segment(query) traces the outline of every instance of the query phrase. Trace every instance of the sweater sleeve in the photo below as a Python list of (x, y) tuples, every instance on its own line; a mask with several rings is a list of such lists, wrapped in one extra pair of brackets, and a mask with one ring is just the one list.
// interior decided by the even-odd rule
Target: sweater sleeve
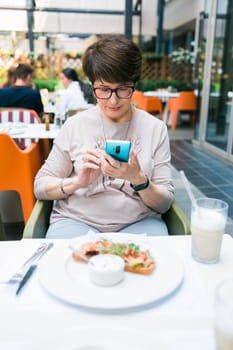
[[(66, 128), (62, 128), (57, 138), (58, 140), (54, 142), (52, 149), (47, 159), (43, 165), (38, 172), (35, 179), (34, 186), (34, 192), (37, 199), (49, 199), (45, 191), (45, 188), (48, 181), (54, 178), (63, 178), (68, 177), (71, 175), (73, 168), (73, 163), (70, 157), (68, 150), (68, 144), (64, 141), (69, 139), (66, 134)], [(59, 140), (63, 140), (63, 142), (59, 142)]]
[(153, 164), (151, 180), (164, 194), (164, 200), (160, 203), (158, 207), (154, 208), (159, 212), (162, 213), (167, 211), (171, 205), (174, 198), (174, 187), (171, 172), (171, 167), (170, 160), (171, 162), (170, 146), (169, 139), (166, 127), (164, 123), (160, 131), (160, 140), (155, 151), (153, 155)]

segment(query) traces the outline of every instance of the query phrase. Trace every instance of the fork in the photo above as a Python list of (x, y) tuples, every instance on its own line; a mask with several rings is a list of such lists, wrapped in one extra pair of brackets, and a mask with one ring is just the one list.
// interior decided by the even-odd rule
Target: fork
[(53, 243), (48, 243), (50, 244), (44, 243), (33, 253), (33, 255), (28, 258), (19, 269), (16, 273), (11, 276), (7, 281), (1, 281), (0, 283), (3, 284), (10, 284), (19, 283), (23, 277), (26, 269), (37, 259), (39, 260), (46, 251), (52, 247)]

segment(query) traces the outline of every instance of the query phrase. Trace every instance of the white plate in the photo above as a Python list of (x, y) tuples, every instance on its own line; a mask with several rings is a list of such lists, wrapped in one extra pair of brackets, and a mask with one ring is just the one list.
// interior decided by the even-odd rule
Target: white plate
[[(95, 285), (89, 280), (87, 268), (86, 264), (74, 261), (71, 256), (71, 252), (68, 246), (54, 248), (44, 257), (39, 266), (39, 279), (43, 287), (50, 293), (61, 300), (75, 305), (102, 310), (116, 310), (134, 308), (157, 302), (167, 297), (179, 287), (183, 280), (184, 272), (183, 264), (179, 257), (173, 251), (159, 251), (153, 246), (149, 237), (136, 239), (135, 235), (111, 233), (112, 234), (102, 234), (102, 237), (108, 238), (117, 242), (132, 242), (146, 244), (155, 260), (156, 266), (154, 272), (149, 276), (130, 273), (126, 272), (123, 281), (116, 285), (109, 287), (104, 287)], [(80, 245), (88, 240), (86, 236), (75, 239), (75, 245)]]

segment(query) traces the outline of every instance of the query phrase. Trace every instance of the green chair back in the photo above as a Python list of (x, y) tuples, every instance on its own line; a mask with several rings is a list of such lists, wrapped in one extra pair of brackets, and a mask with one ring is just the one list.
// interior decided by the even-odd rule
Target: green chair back
[[(41, 238), (45, 237), (47, 230), (49, 226), (49, 221), (52, 208), (53, 204), (53, 201), (45, 201), (37, 200), (37, 201), (29, 219), (26, 224), (24, 230), (23, 238)], [(188, 219), (182, 210), (179, 206), (177, 202), (174, 201), (171, 207), (162, 217), (166, 224), (170, 235), (183, 235), (190, 234), (190, 224)]]

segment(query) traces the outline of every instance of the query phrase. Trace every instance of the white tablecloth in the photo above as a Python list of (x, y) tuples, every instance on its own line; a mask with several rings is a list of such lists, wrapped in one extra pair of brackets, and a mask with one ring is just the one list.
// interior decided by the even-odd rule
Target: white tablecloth
[(147, 96), (152, 96), (160, 98), (162, 102), (167, 102), (169, 98), (174, 97), (178, 97), (179, 95), (179, 93), (177, 92), (171, 92), (167, 90), (157, 90), (155, 91), (150, 91), (144, 92), (144, 95)]
[(9, 122), (10, 123), (0, 123), (0, 132), (5, 132), (9, 134), (12, 138), (23, 139), (29, 138), (32, 139), (54, 139), (57, 135), (60, 129), (54, 124), (50, 123), (50, 129), (48, 132), (45, 128), (45, 124), (43, 123), (30, 124), (18, 122), (13, 123)]
[[(185, 270), (183, 283), (173, 294), (152, 306), (146, 306), (137, 310), (116, 312), (91, 311), (77, 306), (72, 306), (58, 300), (43, 289), (38, 280), (38, 270), (33, 276), (19, 296), (15, 297), (16, 285), (0, 285), (0, 348), (5, 350), (52, 349), (85, 349), (94, 350), (136, 349), (143, 348), (147, 350), (153, 349), (192, 350), (214, 350), (213, 315), (214, 289), (220, 281), (233, 276), (233, 239), (228, 235), (224, 235), (221, 257), (219, 264), (208, 265), (197, 263), (191, 257), (191, 236), (183, 236), (155, 237), (149, 238), (159, 251), (168, 249), (174, 251), (183, 262)], [(41, 242), (41, 240), (24, 240), (20, 241), (0, 242), (0, 280), (13, 273)], [(55, 246), (67, 244), (67, 240), (56, 240)], [(141, 293), (141, 289), (134, 292)]]

